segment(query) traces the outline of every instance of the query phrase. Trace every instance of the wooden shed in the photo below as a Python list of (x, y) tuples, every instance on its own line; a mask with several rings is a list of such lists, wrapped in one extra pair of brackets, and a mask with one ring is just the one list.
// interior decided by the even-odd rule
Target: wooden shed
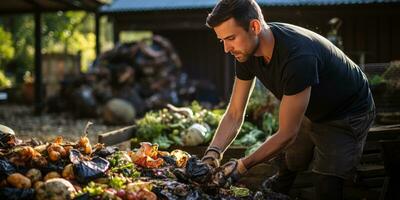
[[(209, 80), (216, 85), (220, 95), (225, 99), (229, 98), (234, 73), (233, 58), (223, 52), (223, 47), (218, 41), (213, 31), (205, 26), (206, 17), (218, 0), (154, 0), (150, 1), (138, 0), (115, 0), (112, 4), (104, 6), (100, 9), (100, 15), (106, 15), (112, 19), (114, 27), (114, 41), (119, 42), (119, 36), (122, 31), (135, 31), (147, 30), (166, 37), (172, 42), (182, 59), (185, 71), (194, 79)], [(277, 21), (295, 24), (308, 28), (325, 36), (330, 28), (328, 21), (335, 17), (341, 18), (342, 25), (338, 32), (343, 41), (343, 50), (357, 63), (383, 63), (400, 59), (400, 27), (398, 23), (400, 16), (400, 1), (396, 0), (301, 0), (297, 1), (289, 0), (258, 0), (267, 21)]]
[[(83, 10), (92, 12), (96, 12), (98, 8), (108, 2), (108, 0), (72, 0), (68, 1), (62, 0), (63, 1), (51, 0), (13, 0), (0, 3), (0, 15), (25, 14), (29, 13), (34, 15), (34, 24), (35, 22), (34, 37), (35, 42), (34, 51), (35, 51), (34, 58), (34, 71), (35, 79), (34, 88), (35, 88), (34, 92), (35, 112), (40, 115), (44, 106), (44, 91), (42, 71), (42, 52), (41, 54), (42, 44), (41, 40), (42, 38), (41, 32), (42, 26), (42, 22), (41, 18), (43, 13), (48, 12), (67, 11), (74, 10)], [(98, 19), (96, 22), (96, 30), (98, 33)]]

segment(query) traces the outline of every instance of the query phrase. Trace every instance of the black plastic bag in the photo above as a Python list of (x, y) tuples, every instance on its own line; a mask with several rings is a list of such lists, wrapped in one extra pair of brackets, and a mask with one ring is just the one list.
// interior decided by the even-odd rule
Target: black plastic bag
[(70, 152), (70, 159), (74, 166), (74, 171), (76, 178), (79, 183), (86, 183), (91, 181), (97, 178), (103, 177), (108, 169), (109, 167), (109, 162), (106, 160), (100, 157), (95, 157), (91, 160), (90, 161), (82, 160), (82, 156), (78, 150), (72, 149)]
[(35, 193), (34, 189), (31, 188), (27, 189), (20, 189), (16, 188), (4, 187), (5, 188), (0, 188), (0, 199), (15, 200), (27, 200), (34, 199), (34, 193)]
[(96, 157), (89, 161), (82, 161), (77, 164), (74, 164), (74, 171), (78, 182), (82, 183), (86, 183), (100, 177), (104, 176), (109, 167), (109, 162), (106, 160), (100, 157)]
[(16, 171), (15, 167), (9, 162), (7, 160), (1, 159), (0, 160), (0, 179), (5, 179), (11, 174), (15, 173)]
[(176, 167), (176, 161), (175, 157), (171, 156), (161, 156), (163, 160), (164, 160), (167, 165), (174, 166)]
[(186, 174), (191, 180), (196, 182), (199, 183), (203, 183), (207, 182), (211, 179), (212, 173), (211, 168), (206, 164), (202, 162), (196, 156), (192, 156), (188, 161), (186, 167)]
[(94, 155), (96, 155), (100, 157), (105, 158), (110, 155), (114, 154), (115, 152), (119, 150), (118, 147), (115, 147), (109, 146), (107, 147), (106, 147), (94, 152)]
[(61, 173), (63, 170), (65, 165), (67, 165), (62, 161), (60, 160), (56, 162), (50, 162), (45, 166), (40, 168), (40, 169), (43, 174), (47, 174), (47, 173), (55, 171)]
[(174, 170), (173, 168), (173, 173), (179, 182), (185, 183), (189, 183), (189, 177), (187, 177), (185, 169), (179, 168), (175, 168)]
[(201, 194), (199, 191), (195, 190), (192, 191), (187, 195), (186, 200), (194, 200), (205, 199), (209, 199), (211, 198), (206, 198), (202, 195)]

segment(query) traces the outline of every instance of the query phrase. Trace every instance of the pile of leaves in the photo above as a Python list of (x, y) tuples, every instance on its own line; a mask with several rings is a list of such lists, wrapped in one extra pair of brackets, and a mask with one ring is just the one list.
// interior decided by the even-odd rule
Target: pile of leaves
[(212, 169), (203, 163), (196, 157), (178, 149), (171, 152), (162, 151), (158, 150), (158, 145), (145, 142), (140, 144), (140, 148), (130, 151), (120, 151), (114, 147), (106, 147), (100, 144), (91, 145), (87, 137), (83, 135), (77, 142), (68, 142), (57, 136), (54, 142), (43, 143), (37, 140), (21, 141), (12, 133), (0, 132), (0, 199), (7, 199), (118, 199), (144, 199), (148, 200), (159, 199), (264, 199), (263, 193), (259, 192), (254, 193), (245, 188), (232, 186), (225, 188), (215, 184)]

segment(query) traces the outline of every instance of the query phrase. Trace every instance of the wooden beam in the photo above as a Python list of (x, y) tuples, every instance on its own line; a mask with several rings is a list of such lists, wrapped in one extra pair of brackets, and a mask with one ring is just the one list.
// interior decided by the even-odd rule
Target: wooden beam
[(131, 126), (124, 127), (116, 130), (110, 131), (105, 133), (99, 134), (98, 138), (98, 142), (100, 143), (104, 143), (106, 146), (115, 145), (124, 142), (128, 141), (134, 136), (135, 130), (134, 128), (136, 127), (135, 125), (131, 125)]
[(67, 6), (71, 7), (75, 9), (82, 9), (82, 3), (79, 2), (74, 0), (70, 1), (72, 0), (49, 0), (59, 4), (63, 4)]
[(37, 9), (39, 9), (41, 7), (39, 3), (38, 3), (34, 0), (22, 0), (25, 2), (31, 5)]
[(113, 42), (115, 47), (120, 41), (120, 35), (121, 29), (119, 25), (119, 23), (117, 23), (117, 22), (114, 18), (112, 19), (113, 23)]

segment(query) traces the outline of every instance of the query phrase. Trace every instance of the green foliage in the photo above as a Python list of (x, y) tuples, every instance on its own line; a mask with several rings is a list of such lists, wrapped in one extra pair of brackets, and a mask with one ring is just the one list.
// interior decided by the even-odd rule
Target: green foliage
[(387, 92), (392, 93), (397, 93), (400, 89), (400, 61), (392, 61), (389, 66), (387, 70), (382, 75), (385, 80), (385, 82), (387, 85)]
[(253, 130), (258, 129), (257, 126), (250, 122), (246, 121), (244, 122), (243, 123), (241, 129), (239, 133), (238, 138), (242, 137)]
[(43, 27), (43, 52), (48, 53), (62, 53), (74, 55), (81, 54), (81, 65), (84, 71), (86, 70), (89, 64), (95, 57), (95, 53), (94, 16), (82, 11), (69, 11), (67, 12), (61, 12), (45, 14), (43, 17), (44, 26)]
[(141, 41), (146, 39), (150, 39), (152, 36), (152, 32), (148, 31), (121, 31), (120, 36), (120, 42), (123, 43), (136, 42)]
[(265, 133), (262, 131), (256, 128), (250, 131), (245, 133), (242, 137), (237, 138), (234, 142), (235, 145), (248, 146), (252, 145), (258, 141), (263, 141), (261, 140), (265, 139)]
[(385, 80), (382, 76), (378, 75), (374, 75), (374, 77), (373, 75), (371, 79), (370, 77), (369, 83), (372, 85), (378, 85), (385, 82)]
[[(90, 14), (82, 11), (73, 11), (63, 12), (62, 11), (55, 13), (46, 13), (42, 15), (42, 53), (54, 53), (76, 55), (80, 55), (83, 72), (95, 58), (95, 41), (94, 28), (95, 30), (94, 14)], [(0, 17), (0, 67), (4, 67), (3, 56), (13, 54), (11, 56), (12, 60), (11, 70), (17, 77), (17, 81), (22, 81), (22, 77), (25, 72), (33, 70), (34, 42), (34, 16), (30, 14), (28, 15), (20, 15), (4, 16)], [(4, 34), (3, 28), (10, 32), (10, 37)], [(8, 48), (2, 48), (8, 45), (12, 47), (12, 51)]]
[(83, 193), (76, 195), (79, 196), (83, 194), (88, 192), (89, 196), (95, 196), (103, 194), (105, 189), (107, 186), (108, 185), (97, 184), (93, 182), (89, 182), (89, 184), (85, 187), (84, 187), (82, 191), (83, 191)]
[(385, 80), (392, 81), (397, 81), (398, 83), (400, 71), (400, 61), (393, 61), (391, 62), (390, 62), (389, 66), (382, 75), (382, 76)]
[(199, 112), (203, 109), (200, 104), (196, 101), (193, 101), (191, 104), (190, 109), (191, 107), (191, 110), (195, 113)]
[(182, 145), (182, 133), (188, 129), (191, 126), (196, 123), (201, 124), (209, 130), (205, 134), (204, 144), (210, 141), (215, 131), (222, 116), (223, 112), (222, 110), (208, 110), (203, 108), (198, 102), (194, 101), (189, 107), (179, 108), (194, 114), (189, 116), (188, 116), (179, 112), (175, 112), (166, 108), (156, 111), (151, 111), (145, 114), (145, 116), (136, 122), (137, 126), (136, 137), (137, 135), (138, 141), (136, 142), (145, 141), (159, 144), (160, 149), (164, 149), (168, 148), (172, 145)]
[(174, 141), (170, 139), (165, 135), (159, 135), (158, 137), (154, 138), (152, 142), (158, 144), (160, 149), (165, 149), (169, 148), (173, 143), (174, 145)]
[(276, 115), (269, 113), (264, 113), (263, 118), (262, 125), (262, 129), (267, 135), (271, 135), (277, 131), (279, 125), (278, 124), (278, 119)]
[(245, 155), (249, 155), (256, 151), (263, 143), (263, 141), (258, 141), (252, 145), (248, 148), (247, 149), (245, 152)]
[(12, 86), (11, 81), (4, 73), (5, 66), (11, 59), (14, 55), (15, 54), (15, 50), (13, 46), (12, 45), (12, 39), (11, 34), (3, 29), (3, 27), (0, 27), (0, 88), (7, 88)]
[(137, 137), (146, 141), (148, 141), (151, 139), (156, 138), (161, 135), (163, 131), (166, 127), (161, 122), (161, 118), (158, 114), (157, 112), (147, 112), (143, 118), (138, 120), (137, 123)]
[(12, 85), (10, 80), (6, 77), (2, 70), (0, 70), (0, 89), (12, 87), (10, 86)]
[(121, 189), (125, 187), (125, 185), (126, 179), (116, 176), (115, 177), (111, 177), (111, 179), (109, 181), (109, 185), (113, 188), (119, 190), (117, 189)]
[[(186, 131), (189, 127), (195, 123), (205, 126), (208, 130), (205, 134), (203, 145), (207, 145), (211, 140), (222, 118), (225, 111), (220, 109), (210, 110), (204, 109), (198, 102), (194, 101), (189, 107), (179, 108), (181, 111), (185, 111), (189, 113), (193, 113), (194, 114), (189, 116), (165, 108), (157, 111), (151, 111), (145, 114), (145, 116), (137, 121), (137, 129), (136, 133), (137, 139), (136, 143), (143, 141), (146, 141), (159, 144), (160, 149), (167, 149), (172, 145), (182, 145), (182, 133)], [(278, 125), (277, 118), (272, 113), (264, 113), (259, 127), (258, 126), (249, 121), (245, 121), (242, 126), (238, 136), (233, 143), (234, 145), (243, 146), (251, 146), (257, 144), (261, 141), (263, 141), (277, 130)]]
[(246, 197), (250, 195), (250, 190), (248, 188), (240, 187), (230, 186), (229, 190), (234, 194), (232, 195), (238, 198), (242, 197)]
[(254, 86), (254, 87), (253, 91), (251, 95), (248, 103), (246, 112), (248, 113), (252, 113), (262, 106), (266, 106), (268, 103), (268, 93), (269, 91), (257, 80)]
[(16, 83), (22, 82), (23, 75), (27, 70), (31, 71), (33, 69), (34, 59), (33, 60), (34, 52), (34, 24), (33, 15), (15, 15), (1, 18), (1, 24), (5, 29), (11, 33), (12, 39), (12, 45), (15, 50), (14, 55), (8, 66), (7, 71), (14, 73), (16, 77)]
[[(121, 151), (117, 151), (117, 152), (108, 157), (107, 159), (110, 163), (111, 168), (111, 172), (115, 173), (119, 173), (124, 175), (126, 177), (136, 178), (140, 176), (140, 173), (136, 168), (135, 164), (131, 162), (131, 161), (128, 155), (125, 153)], [(128, 156), (128, 160), (127, 158)]]
[(11, 59), (14, 55), (15, 51), (14, 52), (14, 48), (12, 45), (12, 38), (10, 33), (5, 31), (2, 26), (1, 28), (0, 26), (0, 69), (4, 69), (4, 64)]

